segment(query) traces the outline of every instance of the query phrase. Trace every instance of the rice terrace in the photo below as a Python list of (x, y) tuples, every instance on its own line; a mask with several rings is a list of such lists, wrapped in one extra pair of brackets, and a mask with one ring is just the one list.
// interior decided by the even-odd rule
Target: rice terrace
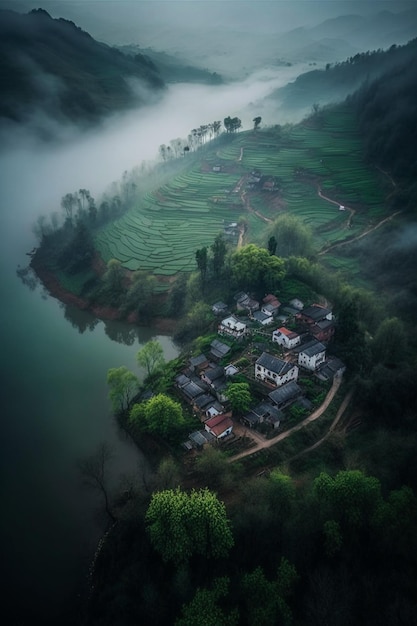
[[(346, 105), (335, 108), (321, 111), (308, 120), (297, 125), (276, 126), (225, 135), (183, 158), (183, 170), (167, 183), (138, 199), (136, 206), (117, 220), (105, 225), (96, 233), (95, 244), (105, 263), (112, 258), (119, 260), (126, 269), (151, 271), (155, 276), (167, 277), (195, 268), (195, 251), (201, 246), (210, 245), (219, 232), (224, 232), (229, 224), (245, 223), (245, 242), (265, 243), (265, 230), (268, 222), (273, 222), (280, 213), (287, 211), (309, 226), (313, 232), (316, 251), (323, 253), (336, 243), (353, 239), (388, 216), (385, 199), (392, 187), (382, 173), (364, 163), (361, 137), (358, 133), (354, 115)], [(329, 251), (323, 258), (336, 269), (354, 270), (354, 261), (346, 260)]]

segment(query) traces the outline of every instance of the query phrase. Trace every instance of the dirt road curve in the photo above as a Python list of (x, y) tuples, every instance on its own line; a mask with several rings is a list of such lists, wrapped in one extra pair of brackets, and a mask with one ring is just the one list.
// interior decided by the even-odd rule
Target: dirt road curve
[(288, 430), (269, 440), (264, 440), (260, 441), (260, 436), (254, 432), (248, 432), (248, 436), (259, 442), (255, 446), (230, 457), (229, 462), (233, 462), (240, 459), (253, 454), (263, 449), (268, 448), (283, 440), (295, 432), (303, 428), (303, 427), (319, 418), (329, 406), (341, 384), (342, 380), (342, 376), (335, 376), (333, 383), (322, 405), (301, 422)]

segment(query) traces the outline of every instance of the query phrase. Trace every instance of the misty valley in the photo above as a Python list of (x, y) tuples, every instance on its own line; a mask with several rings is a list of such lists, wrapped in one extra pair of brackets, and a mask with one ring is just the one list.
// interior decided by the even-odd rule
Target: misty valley
[(170, 626), (416, 624), (417, 526), (417, 337), (414, 324), (417, 301), (416, 171), (417, 155), (417, 9), (411, 2), (328, 3), (314, 0), (289, 7), (269, 2), (120, 2), (51, 2), (40, 8), (32, 2), (0, 2), (0, 72), (4, 86), (0, 107), (2, 282), (6, 300), (3, 325), (5, 399), (2, 442), (3, 557), (7, 623), (17, 626), (38, 623), (88, 626), (154, 624)]

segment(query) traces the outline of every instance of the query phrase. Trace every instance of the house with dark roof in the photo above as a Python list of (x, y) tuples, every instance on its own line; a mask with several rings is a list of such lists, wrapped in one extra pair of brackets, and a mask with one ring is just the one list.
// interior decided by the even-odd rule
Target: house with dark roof
[(283, 413), (275, 406), (270, 402), (265, 401), (260, 403), (245, 415), (241, 418), (242, 423), (251, 428), (252, 428), (259, 424), (268, 423), (274, 428), (278, 428), (283, 417)]
[(305, 308), (297, 313), (296, 318), (308, 331), (312, 335), (319, 341), (329, 341), (333, 335), (335, 330), (334, 317), (331, 310), (319, 304), (314, 304)]
[(263, 326), (266, 326), (274, 322), (274, 318), (273, 318), (272, 314), (265, 313), (264, 311), (255, 311), (252, 315), (252, 319), (257, 322)]
[(292, 363), (278, 358), (264, 351), (255, 363), (255, 378), (274, 385), (281, 386), (289, 381), (298, 379), (298, 367)]
[(196, 398), (204, 393), (206, 389), (205, 386), (201, 385), (195, 381), (189, 380), (191, 381), (180, 389), (185, 398), (192, 404), (194, 403)]
[(209, 364), (207, 357), (203, 354), (199, 354), (199, 355), (190, 358), (189, 361), (189, 367), (192, 372), (199, 372), (206, 368)]
[(300, 397), (302, 396), (302, 390), (297, 383), (291, 381), (269, 393), (268, 396), (272, 402), (278, 409), (282, 409), (292, 403)]
[(314, 339), (300, 347), (298, 354), (298, 362), (299, 366), (314, 372), (325, 360), (325, 355), (326, 347), (320, 342)]
[(291, 349), (295, 347), (300, 344), (301, 340), (301, 336), (297, 333), (288, 329), (284, 326), (282, 326), (275, 330), (272, 335), (272, 341), (277, 343), (287, 349)]
[(321, 380), (328, 381), (333, 381), (334, 377), (342, 374), (346, 369), (345, 364), (339, 359), (335, 357), (329, 357), (325, 362), (320, 365), (316, 372), (316, 376)]
[(218, 301), (212, 305), (212, 310), (215, 315), (224, 315), (228, 312), (228, 308), (227, 304), (222, 301)]
[(233, 423), (231, 419), (231, 413), (217, 415), (207, 420), (204, 424), (206, 431), (210, 433), (216, 437), (216, 439), (220, 439), (228, 435), (232, 432), (233, 428)]
[(217, 366), (215, 367), (211, 367), (207, 369), (201, 373), (201, 380), (208, 385), (211, 390), (215, 393), (217, 399), (221, 402), (226, 402), (226, 397), (224, 393), (227, 383), (223, 366)]
[(259, 309), (260, 307), (259, 302), (250, 297), (246, 292), (239, 292), (233, 297), (236, 303), (236, 307), (238, 311), (245, 311), (250, 314)]
[(263, 312), (269, 315), (277, 315), (279, 311), (281, 304), (275, 295), (271, 294), (267, 294), (262, 300), (263, 304), (261, 310)]
[(219, 361), (229, 353), (231, 349), (228, 345), (216, 339), (211, 342), (210, 347), (210, 355), (214, 360)]

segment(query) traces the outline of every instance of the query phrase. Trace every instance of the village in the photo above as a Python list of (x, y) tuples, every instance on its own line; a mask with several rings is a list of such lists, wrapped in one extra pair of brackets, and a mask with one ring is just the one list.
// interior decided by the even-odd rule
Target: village
[[(218, 445), (225, 449), (243, 436), (259, 443), (260, 438), (272, 440), (309, 415), (324, 398), (335, 377), (341, 377), (346, 367), (340, 359), (327, 353), (327, 347), (335, 331), (336, 322), (331, 309), (316, 303), (306, 306), (298, 297), (283, 305), (274, 294), (267, 294), (260, 303), (245, 292), (235, 294), (232, 308), (222, 301), (212, 304), (212, 310), (217, 319), (217, 338), (212, 340), (208, 351), (190, 357), (186, 368), (175, 378), (176, 392), (191, 406), (193, 413), (201, 420), (202, 428), (190, 433), (188, 439), (181, 444), (188, 451), (203, 449), (206, 445)], [(227, 396), (227, 385), (236, 381), (247, 381), (254, 404), (243, 414), (233, 414)]]

